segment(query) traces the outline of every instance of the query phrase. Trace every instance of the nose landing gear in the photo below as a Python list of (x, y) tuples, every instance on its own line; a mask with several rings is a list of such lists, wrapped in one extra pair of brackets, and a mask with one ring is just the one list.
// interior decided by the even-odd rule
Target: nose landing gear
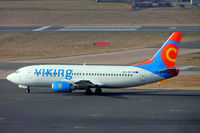
[(25, 91), (26, 93), (30, 93), (30, 88), (28, 86)]

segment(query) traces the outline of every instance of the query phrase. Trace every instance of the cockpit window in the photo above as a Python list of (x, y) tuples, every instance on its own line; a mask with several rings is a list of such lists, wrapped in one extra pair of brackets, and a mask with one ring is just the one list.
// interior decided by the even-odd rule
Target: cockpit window
[(19, 69), (15, 71), (17, 72), (15, 73), (20, 73), (20, 69)]

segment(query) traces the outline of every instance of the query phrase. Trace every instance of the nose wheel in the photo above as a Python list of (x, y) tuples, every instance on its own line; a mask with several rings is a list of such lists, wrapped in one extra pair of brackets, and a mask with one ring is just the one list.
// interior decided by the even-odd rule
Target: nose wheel
[(26, 90), (25, 89), (26, 93), (30, 93), (30, 88), (28, 86)]

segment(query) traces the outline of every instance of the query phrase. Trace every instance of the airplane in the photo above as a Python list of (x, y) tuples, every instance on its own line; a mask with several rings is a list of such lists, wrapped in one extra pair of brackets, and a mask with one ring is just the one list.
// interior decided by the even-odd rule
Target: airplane
[(102, 88), (120, 88), (133, 87), (152, 83), (160, 81), (174, 77), (178, 75), (180, 71), (188, 69), (194, 66), (189, 66), (178, 68), (174, 68), (182, 36), (182, 32), (174, 32), (168, 39), (151, 59), (145, 62), (140, 63), (129, 66), (120, 66), (98, 65), (37, 65), (27, 66), (19, 69), (15, 72), (7, 76), (7, 80), (18, 85), (19, 88), (25, 88), (27, 93), (30, 93), (30, 87), (52, 87), (53, 91), (58, 92), (64, 92), (69, 93), (76, 90), (85, 90), (86, 95), (90, 95), (94, 92), (90, 89), (95, 88), (95, 94), (100, 95), (102, 94)]

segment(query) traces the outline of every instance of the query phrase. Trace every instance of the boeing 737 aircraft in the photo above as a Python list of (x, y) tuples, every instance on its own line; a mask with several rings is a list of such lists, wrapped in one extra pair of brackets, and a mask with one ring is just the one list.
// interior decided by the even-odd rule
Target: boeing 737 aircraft
[(130, 66), (116, 66), (94, 65), (39, 65), (27, 66), (19, 69), (15, 72), (7, 76), (7, 80), (8, 80), (16, 84), (21, 88), (25, 88), (27, 93), (31, 92), (30, 91), (30, 87), (52, 87), (53, 91), (60, 92), (71, 92), (75, 90), (86, 90), (87, 95), (93, 94), (91, 88), (95, 88), (95, 94), (99, 94), (103, 93), (101, 88), (118, 88), (133, 87), (147, 84), (155, 82), (160, 81), (177, 76), (180, 70), (184, 70), (189, 68), (192, 66), (179, 68), (174, 68), (181, 40), (182, 34), (181, 32), (174, 32), (169, 38), (152, 58), (148, 61), (137, 64)]

